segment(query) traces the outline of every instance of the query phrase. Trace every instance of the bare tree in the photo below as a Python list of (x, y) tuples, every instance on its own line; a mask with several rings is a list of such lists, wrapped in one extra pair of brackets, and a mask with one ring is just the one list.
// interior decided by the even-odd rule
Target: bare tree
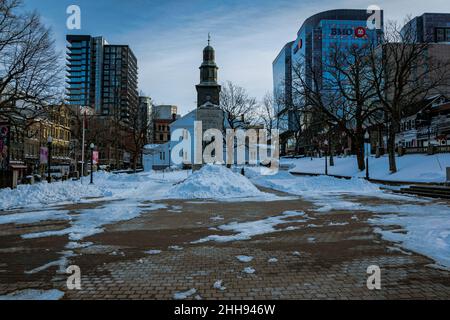
[(389, 170), (393, 173), (397, 171), (395, 156), (395, 136), (399, 131), (401, 118), (404, 114), (406, 107), (444, 89), (448, 90), (450, 82), (450, 60), (439, 60), (434, 56), (429, 54), (433, 48), (432, 44), (418, 41), (416, 32), (411, 28), (401, 29), (397, 22), (389, 22), (385, 28), (384, 37), (377, 53), (371, 56), (371, 68), (377, 94), (377, 98), (385, 113), (387, 128), (387, 149), (389, 156)]
[(57, 104), (61, 97), (63, 68), (59, 57), (54, 48), (54, 42), (51, 37), (50, 30), (44, 26), (36, 13), (21, 13), (22, 0), (1, 0), (0, 5), (0, 116), (12, 122), (19, 118), (27, 123), (42, 112), (45, 105)]
[(331, 147), (331, 136), (328, 132), (332, 130), (335, 134), (340, 132), (351, 138), (353, 143), (353, 149), (356, 155), (359, 170), (365, 170), (364, 155), (364, 132), (369, 119), (379, 110), (375, 103), (377, 96), (371, 72), (370, 57), (375, 48), (369, 45), (358, 46), (354, 45), (333, 45), (328, 55), (322, 60), (315, 60), (313, 66), (306, 67), (298, 63), (294, 68), (293, 88), (294, 92), (294, 101), (300, 101), (302, 113), (307, 115), (305, 124), (312, 133), (316, 132), (316, 138), (329, 141), (327, 149)]
[(244, 123), (251, 123), (256, 119), (257, 109), (257, 103), (256, 99), (250, 96), (244, 88), (236, 85), (229, 81), (221, 87), (222, 89), (220, 95), (220, 107), (224, 113), (225, 119), (230, 128), (235, 129), (246, 125)]
[(273, 129), (277, 129), (277, 117), (274, 105), (274, 99), (272, 94), (270, 93), (266, 93), (260, 106), (258, 114), (258, 121), (263, 124), (265, 129), (267, 130), (267, 134), (270, 136), (272, 132)]
[(130, 110), (130, 115), (128, 121), (127, 131), (126, 135), (130, 140), (130, 151), (133, 157), (133, 170), (136, 171), (138, 162), (138, 158), (141, 156), (142, 150), (144, 146), (147, 142), (147, 137), (149, 126), (153, 123), (148, 120), (148, 109), (144, 110), (140, 104), (132, 104)]
[(361, 46), (353, 45), (343, 47), (337, 45), (331, 49), (329, 60), (326, 70), (329, 76), (330, 86), (337, 89), (340, 100), (333, 108), (324, 111), (331, 120), (337, 124), (348, 136), (352, 137), (354, 148), (357, 158), (358, 166), (359, 170), (365, 170), (364, 155), (364, 137), (365, 131), (368, 125), (376, 120), (375, 116), (380, 109), (376, 104), (377, 96), (371, 71), (370, 58), (374, 53), (375, 47), (370, 44), (366, 44)]

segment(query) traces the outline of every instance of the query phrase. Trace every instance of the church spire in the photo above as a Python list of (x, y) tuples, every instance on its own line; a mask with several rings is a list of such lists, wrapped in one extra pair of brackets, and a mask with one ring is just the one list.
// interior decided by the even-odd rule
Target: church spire
[(218, 68), (215, 62), (215, 51), (211, 44), (211, 36), (208, 32), (208, 45), (204, 48), (203, 53), (203, 61), (200, 67), (200, 82), (197, 86), (198, 96), (198, 106), (200, 106), (207, 102), (217, 105), (219, 104), (219, 95), (221, 88), (218, 82)]
[(203, 62), (200, 68), (201, 72), (200, 73), (200, 83), (217, 84), (217, 72), (218, 68), (215, 62), (215, 52), (214, 48), (210, 44), (211, 38), (208, 32), (208, 46), (205, 47), (203, 51)]

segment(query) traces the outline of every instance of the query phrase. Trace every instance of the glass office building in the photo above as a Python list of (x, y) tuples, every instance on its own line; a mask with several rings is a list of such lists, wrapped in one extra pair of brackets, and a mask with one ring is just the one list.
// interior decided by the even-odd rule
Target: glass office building
[[(360, 46), (368, 44), (376, 46), (380, 43), (383, 23), (383, 12), (380, 13), (380, 29), (368, 29), (367, 22), (372, 13), (367, 13), (367, 10), (351, 9), (341, 9), (339, 10), (332, 10), (319, 13), (307, 19), (300, 28), (297, 34), (297, 38), (294, 42), (292, 49), (292, 63), (293, 67), (307, 75), (306, 70), (311, 70), (315, 64), (324, 62), (335, 47), (344, 47), (352, 45), (356, 45)], [(308, 76), (304, 77), (308, 80)]]
[[(301, 97), (296, 97), (292, 93), (292, 85), (299, 73), (305, 81), (310, 81), (307, 70), (312, 70), (315, 64), (323, 62), (329, 55), (332, 49), (336, 46), (362, 45), (369, 44), (377, 46), (381, 39), (383, 24), (383, 11), (380, 12), (379, 29), (373, 28), (368, 28), (368, 20), (373, 15), (366, 10), (352, 9), (340, 9), (322, 12), (312, 16), (305, 20), (298, 32), (295, 41), (289, 43), (285, 45), (273, 63), (274, 96), (282, 94), (282, 100), (286, 102), (295, 104), (297, 106), (302, 104)], [(288, 108), (282, 109), (278, 114), (279, 123), (287, 124), (286, 136), (290, 131), (298, 129), (299, 121), (299, 116)], [(326, 73), (321, 75), (326, 78)]]
[(425, 13), (422, 15), (414, 18), (407, 23), (402, 29), (402, 33), (410, 35), (415, 38), (411, 40), (419, 43), (450, 43), (450, 13)]
[(292, 97), (292, 68), (291, 64), (292, 54), (292, 46), (293, 42), (288, 42), (282, 49), (272, 64), (273, 73), (274, 109), (274, 114), (279, 115), (278, 120), (278, 126), (281, 131), (285, 131), (288, 127), (289, 118), (288, 112), (283, 112), (285, 107), (290, 104)]

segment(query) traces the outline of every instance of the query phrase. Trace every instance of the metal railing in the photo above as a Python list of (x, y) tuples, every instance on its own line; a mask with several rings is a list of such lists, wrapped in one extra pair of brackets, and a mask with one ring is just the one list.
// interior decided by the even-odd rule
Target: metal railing
[[(425, 154), (429, 152), (428, 147), (406, 147), (408, 148), (403, 148), (404, 152), (404, 154)], [(433, 149), (434, 153), (450, 153), (450, 145), (443, 145), (439, 146), (433, 146), (434, 150)]]

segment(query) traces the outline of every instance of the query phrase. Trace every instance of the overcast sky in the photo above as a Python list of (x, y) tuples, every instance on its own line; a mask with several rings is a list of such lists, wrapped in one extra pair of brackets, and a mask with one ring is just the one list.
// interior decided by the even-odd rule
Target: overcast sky
[[(199, 67), (201, 63), (203, 49), (207, 42), (207, 33), (211, 32), (212, 44), (216, 50), (216, 61), (219, 67), (219, 82), (229, 80), (246, 88), (252, 96), (261, 99), (265, 93), (272, 90), (272, 62), (284, 44), (295, 39), (296, 33), (306, 18), (323, 10), (354, 8), (364, 9), (373, 4), (380, 6), (385, 12), (385, 20), (396, 20), (403, 21), (407, 15), (419, 15), (425, 12), (450, 12), (449, 0), (392, 0), (382, 1), (344, 0), (340, 1), (280, 0), (83, 0), (24, 0), (28, 10), (37, 10), (47, 25), (51, 27), (59, 50), (64, 51), (66, 33), (102, 35), (112, 44), (129, 44), (137, 57), (139, 70), (139, 89), (151, 97), (158, 104), (174, 104), (179, 106), (179, 111), (184, 114), (195, 107), (196, 96), (195, 85), (199, 80)], [(74, 32), (66, 29), (66, 8), (72, 4), (80, 5), (81, 11), (81, 31)]]

